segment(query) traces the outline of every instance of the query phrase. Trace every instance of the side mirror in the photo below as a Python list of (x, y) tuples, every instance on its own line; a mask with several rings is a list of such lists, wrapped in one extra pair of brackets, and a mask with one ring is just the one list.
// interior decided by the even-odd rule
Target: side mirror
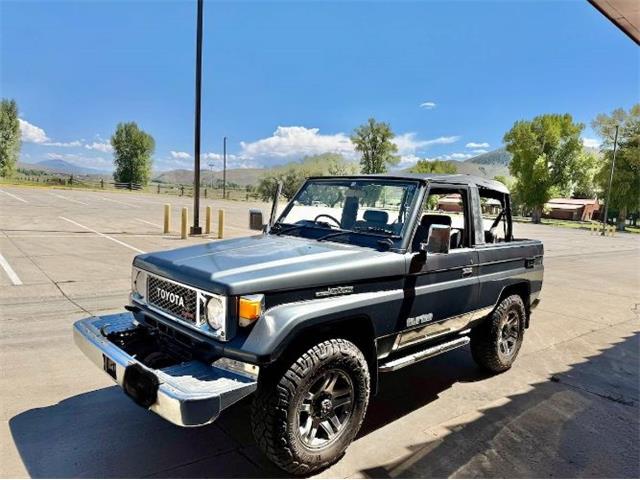
[(249, 209), (249, 228), (252, 230), (262, 231), (264, 229), (263, 212), (259, 209)]
[(439, 253), (440, 254), (449, 252), (450, 244), (451, 227), (446, 225), (434, 224), (430, 226), (426, 243), (421, 243), (421, 251), (431, 254)]

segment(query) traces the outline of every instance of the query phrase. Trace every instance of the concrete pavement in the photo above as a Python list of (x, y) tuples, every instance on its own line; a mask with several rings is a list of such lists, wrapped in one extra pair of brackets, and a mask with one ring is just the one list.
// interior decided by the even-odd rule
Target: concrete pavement
[[(582, 231), (516, 223), (516, 236), (538, 238), (545, 242), (545, 280), (541, 305), (535, 312), (518, 361), (512, 370), (494, 377), (484, 376), (475, 366), (466, 350), (460, 349), (381, 378), (380, 394), (372, 400), (362, 431), (343, 459), (319, 477), (600, 477), (640, 477), (639, 457), (640, 237), (629, 234), (605, 239)], [(248, 421), (249, 399), (227, 410), (214, 425), (196, 429), (180, 429), (137, 407), (74, 347), (70, 324), (86, 315), (120, 311), (128, 296), (131, 259), (140, 251), (166, 249), (209, 240), (160, 235), (162, 206), (168, 198), (151, 194), (91, 192), (19, 188), (2, 185), (0, 189), (0, 252), (18, 278), (19, 284), (0, 265), (0, 473), (1, 477), (271, 477), (284, 475), (264, 458), (253, 442)], [(213, 208), (226, 208), (229, 237), (246, 234), (248, 203), (216, 201)], [(178, 226), (178, 208), (192, 200), (170, 197), (174, 206), (174, 223)]]

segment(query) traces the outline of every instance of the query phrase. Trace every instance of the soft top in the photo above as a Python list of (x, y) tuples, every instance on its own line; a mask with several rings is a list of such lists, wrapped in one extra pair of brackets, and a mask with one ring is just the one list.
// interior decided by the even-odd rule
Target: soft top
[(333, 176), (318, 176), (310, 177), (310, 179), (329, 179), (333, 178), (346, 179), (358, 179), (375, 178), (395, 180), (419, 180), (423, 182), (439, 183), (461, 185), (475, 186), (506, 194), (510, 193), (505, 185), (500, 182), (473, 175), (463, 174), (445, 174), (429, 173), (423, 174), (419, 173), (397, 172), (390, 172), (381, 174)]

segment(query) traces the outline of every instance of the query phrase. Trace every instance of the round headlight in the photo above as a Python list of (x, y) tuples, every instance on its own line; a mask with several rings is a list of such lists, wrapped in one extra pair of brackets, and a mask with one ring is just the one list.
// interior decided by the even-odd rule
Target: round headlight
[(139, 297), (144, 298), (146, 295), (146, 281), (147, 277), (146, 273), (140, 270), (134, 271), (134, 276), (132, 288), (133, 290)]
[(224, 306), (222, 300), (216, 297), (211, 297), (207, 303), (206, 307), (206, 311), (207, 321), (211, 328), (215, 330), (219, 330), (223, 326), (224, 316)]

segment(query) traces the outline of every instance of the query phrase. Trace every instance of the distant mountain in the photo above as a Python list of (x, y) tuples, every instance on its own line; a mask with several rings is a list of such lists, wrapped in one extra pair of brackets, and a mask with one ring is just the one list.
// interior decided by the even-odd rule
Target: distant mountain
[[(251, 185), (256, 185), (259, 179), (266, 171), (265, 169), (255, 168), (227, 169), (226, 179), (228, 183), (234, 183), (242, 186)], [(177, 169), (164, 172), (157, 172), (152, 176), (152, 181), (156, 182), (176, 184), (189, 184), (193, 183), (194, 170)], [(200, 176), (203, 184), (210, 184), (212, 177), (212, 171), (202, 169)], [(214, 183), (218, 180), (222, 180), (223, 175), (223, 171), (213, 171), (213, 178)]]
[(91, 168), (79, 166), (63, 160), (55, 159), (42, 161), (34, 164), (21, 162), (19, 166), (21, 168), (39, 170), (37, 169), (52, 173), (59, 173), (79, 175), (110, 175), (109, 172)]
[(465, 163), (472, 163), (480, 165), (499, 165), (503, 166), (508, 167), (512, 157), (510, 153), (505, 150), (505, 148), (501, 148), (482, 154), (476, 156), (465, 160)]

